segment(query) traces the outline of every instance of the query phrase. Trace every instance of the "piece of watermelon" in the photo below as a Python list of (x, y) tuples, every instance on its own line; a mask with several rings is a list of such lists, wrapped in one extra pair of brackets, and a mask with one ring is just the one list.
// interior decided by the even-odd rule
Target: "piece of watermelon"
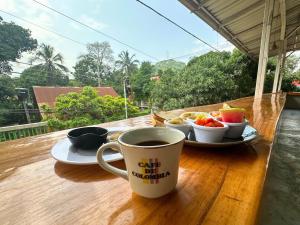
[(244, 121), (245, 113), (245, 109), (243, 108), (224, 108), (219, 110), (221, 114), (222, 120), (223, 122), (234, 123), (242, 123)]

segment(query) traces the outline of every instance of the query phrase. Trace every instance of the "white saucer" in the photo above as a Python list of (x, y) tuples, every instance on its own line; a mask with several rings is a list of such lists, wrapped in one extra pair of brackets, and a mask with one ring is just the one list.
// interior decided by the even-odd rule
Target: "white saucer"
[[(68, 138), (64, 138), (58, 142), (52, 147), (51, 152), (52, 157), (58, 161), (68, 164), (81, 165), (89, 165), (98, 164), (96, 159), (96, 155), (97, 149), (91, 150), (85, 150), (73, 147), (71, 143)], [(123, 159), (123, 156), (119, 153), (113, 150), (106, 150), (104, 153), (104, 160), (107, 162), (111, 162)], [(113, 127), (111, 128), (107, 128), (109, 132), (109, 135), (114, 132), (119, 132), (119, 131), (123, 132), (128, 130), (132, 128), (130, 127)]]
[(237, 145), (249, 142), (255, 139), (258, 135), (256, 129), (249, 125), (246, 125), (245, 129), (241, 137), (237, 139), (223, 138), (222, 142), (214, 143), (198, 142), (196, 141), (194, 136), (191, 137), (191, 135), (189, 136), (189, 140), (185, 140), (185, 144), (187, 145), (200, 147), (215, 148), (222, 147), (226, 147), (230, 146)]

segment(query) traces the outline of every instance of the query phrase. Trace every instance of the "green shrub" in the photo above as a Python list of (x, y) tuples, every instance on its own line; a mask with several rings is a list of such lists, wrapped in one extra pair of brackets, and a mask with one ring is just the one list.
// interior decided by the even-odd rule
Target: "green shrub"
[[(124, 107), (125, 103), (125, 99), (121, 97), (105, 96), (99, 96), (94, 88), (90, 87), (84, 87), (81, 93), (70, 93), (63, 95), (58, 96), (56, 100), (55, 113), (55, 118), (48, 118), (48, 125), (51, 130), (58, 130), (91, 125), (111, 121), (123, 119), (125, 118), (125, 111)], [(128, 114), (129, 118), (141, 112), (138, 107), (133, 105), (131, 102), (127, 101)], [(48, 110), (47, 106), (43, 106), (43, 109)]]

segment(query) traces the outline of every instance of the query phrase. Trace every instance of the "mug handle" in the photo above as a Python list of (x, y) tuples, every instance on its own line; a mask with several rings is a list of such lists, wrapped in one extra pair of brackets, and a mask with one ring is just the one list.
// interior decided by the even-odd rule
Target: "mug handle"
[(123, 155), (121, 151), (120, 146), (117, 142), (113, 142), (105, 144), (104, 144), (98, 149), (96, 157), (99, 165), (105, 170), (113, 174), (121, 177), (127, 180), (128, 180), (128, 172), (125, 170), (119, 169), (113, 166), (112, 166), (105, 161), (104, 162), (103, 155), (104, 151), (109, 148), (113, 148), (113, 149), (118, 151), (119, 153)]

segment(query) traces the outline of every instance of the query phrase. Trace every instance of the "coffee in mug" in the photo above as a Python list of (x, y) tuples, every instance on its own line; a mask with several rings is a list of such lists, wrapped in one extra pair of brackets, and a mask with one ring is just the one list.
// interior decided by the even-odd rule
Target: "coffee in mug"
[[(97, 159), (100, 166), (106, 170), (129, 181), (131, 187), (134, 192), (142, 196), (150, 198), (155, 198), (160, 197), (172, 191), (176, 186), (178, 178), (179, 161), (185, 137), (185, 136), (181, 131), (171, 128), (152, 127), (148, 128), (141, 128), (125, 132), (118, 138), (118, 142), (114, 142), (102, 145), (97, 152)], [(103, 160), (103, 152), (110, 148), (116, 149), (123, 155), (127, 170), (122, 170), (112, 166)]]

